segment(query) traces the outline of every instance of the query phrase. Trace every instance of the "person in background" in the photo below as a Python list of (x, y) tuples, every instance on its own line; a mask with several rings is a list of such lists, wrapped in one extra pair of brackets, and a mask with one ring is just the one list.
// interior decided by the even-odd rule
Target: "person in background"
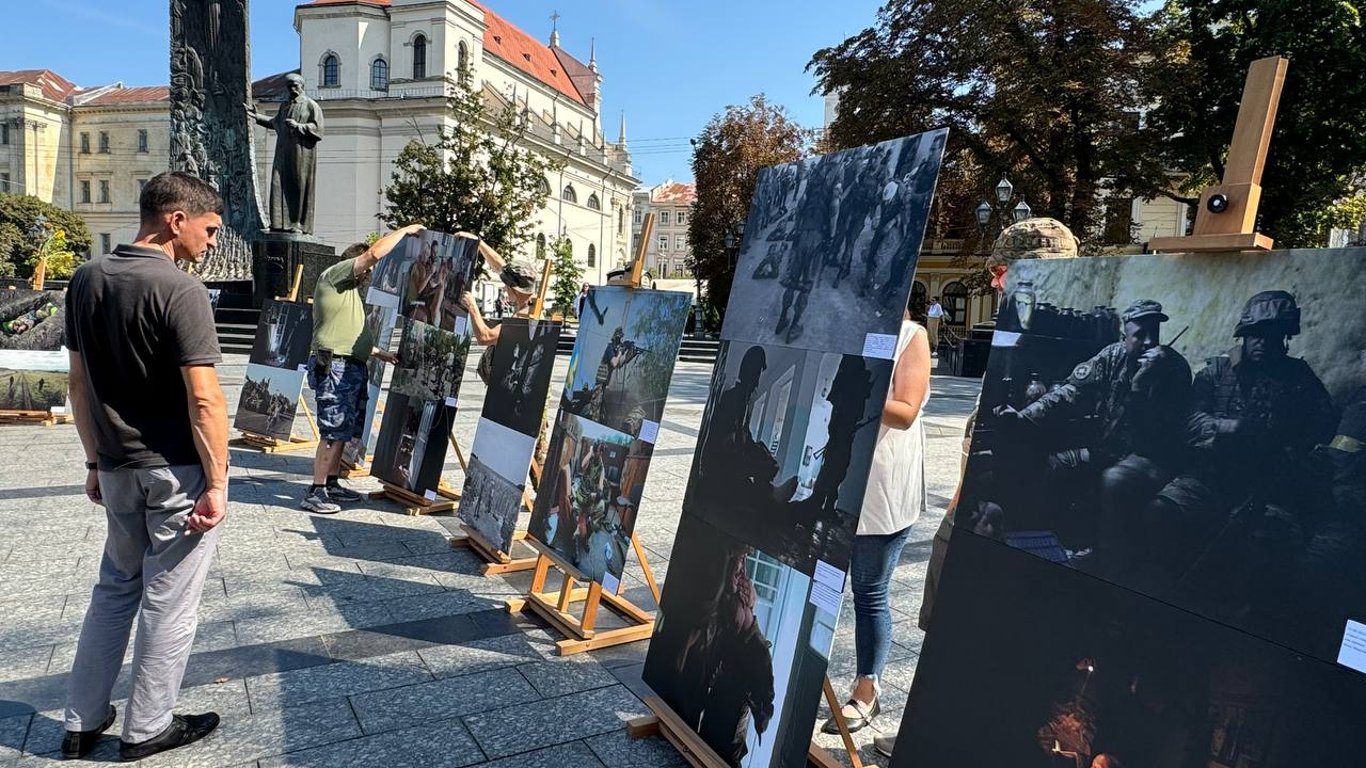
[[(901, 325), (891, 384), (884, 406), (851, 558), (850, 571), (855, 610), (856, 679), (843, 713), (851, 732), (865, 728), (881, 711), (879, 678), (885, 666), (892, 643), (892, 621), (888, 595), (891, 578), (914, 524), (927, 509), (924, 460), (926, 438), (921, 415), (929, 397), (931, 358), (925, 328), (911, 321), (908, 310)], [(822, 727), (825, 733), (839, 732), (833, 717)]]
[(575, 312), (576, 319), (582, 316), (583, 307), (588, 295), (589, 289), (589, 285), (584, 283), (576, 301)]
[[(1075, 258), (1078, 254), (1079, 241), (1068, 227), (1055, 219), (1040, 217), (1013, 224), (1000, 233), (986, 262), (992, 277), (991, 285), (999, 294), (1004, 293), (1009, 266), (1019, 259), (1054, 258)], [(953, 527), (958, 495), (957, 489), (933, 538), (918, 625), (924, 632), (929, 630), (934, 601)], [(967, 420), (962, 442), (960, 471), (966, 471), (971, 436), (978, 412), (975, 407)], [(893, 731), (875, 736), (872, 744), (880, 754), (890, 757), (894, 749), (897, 732)]]
[(931, 350), (937, 350), (939, 338), (939, 327), (941, 322), (945, 315), (945, 311), (939, 301), (938, 296), (932, 298), (926, 313), (927, 317), (927, 322), (926, 327), (928, 332), (929, 340)]
[(135, 241), (81, 266), (72, 277), (66, 299), (66, 344), (70, 352), (69, 395), (86, 465), (85, 492), (91, 502), (105, 507), (107, 534), (99, 575), (84, 621), (69, 679), (62, 756), (69, 760), (87, 756), (116, 719), (110, 695), (120, 672), (135, 616), (138, 624), (119, 752), (123, 761), (134, 760), (200, 740), (218, 727), (218, 714), (173, 715), (197, 626), (197, 610), (227, 506), (228, 467), (226, 402), (214, 366), (222, 361), (208, 295), (203, 283), (177, 268), (175, 261), (199, 262), (216, 246), (224, 202), (210, 185), (185, 173), (163, 173), (149, 180), (140, 195), (140, 228)]
[[(529, 308), (539, 289), (539, 278), (529, 265), (507, 261), (490, 246), (480, 240), (479, 252), (504, 286), (502, 297), (506, 306), (511, 310), (511, 317), (528, 317)], [(478, 366), (481, 378), (488, 382), (484, 372), (491, 369), (493, 349), (500, 337), (501, 325), (492, 327), (487, 324), (472, 293), (466, 292), (462, 297), (462, 303), (470, 316), (474, 341), (486, 347)], [(476, 238), (470, 233), (458, 233), (460, 237)]]
[(366, 323), (363, 289), (373, 268), (405, 237), (422, 231), (425, 227), (414, 224), (389, 233), (369, 246), (359, 242), (346, 249), (341, 260), (320, 273), (313, 297), (313, 335), (308, 370), (309, 385), (315, 393), (320, 441), (315, 455), (312, 480), (301, 506), (305, 510), (319, 514), (334, 514), (340, 511), (339, 502), (354, 502), (361, 496), (339, 484), (340, 457), (346, 443), (362, 434), (369, 395), (367, 361), (373, 356), (390, 363), (397, 363), (397, 358), (386, 350), (376, 349), (370, 326)]

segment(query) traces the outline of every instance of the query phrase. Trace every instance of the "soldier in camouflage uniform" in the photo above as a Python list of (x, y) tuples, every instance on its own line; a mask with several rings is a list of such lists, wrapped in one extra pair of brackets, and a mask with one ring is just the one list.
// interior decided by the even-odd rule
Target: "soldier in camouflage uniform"
[(1098, 426), (1093, 444), (1057, 452), (1048, 458), (1049, 468), (1075, 497), (1084, 498), (1092, 495), (1078, 490), (1095, 480), (1099, 491), (1093, 556), (1077, 564), (1113, 575), (1135, 556), (1134, 535), (1144, 506), (1174, 478), (1178, 471), (1191, 382), (1190, 366), (1179, 353), (1160, 344), (1160, 325), (1169, 319), (1157, 301), (1139, 299), (1124, 311), (1122, 340), (1109, 345), (1092, 358), (1077, 365), (1067, 381), (1020, 411), (1006, 405), (997, 410), (1008, 424), (1039, 428), (1064, 417), (1092, 417)]

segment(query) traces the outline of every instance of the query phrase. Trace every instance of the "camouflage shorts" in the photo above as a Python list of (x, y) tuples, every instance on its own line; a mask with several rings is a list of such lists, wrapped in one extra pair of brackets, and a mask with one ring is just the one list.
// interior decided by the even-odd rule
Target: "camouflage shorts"
[(320, 377), (315, 355), (309, 357), (308, 368), (309, 384), (316, 396), (318, 426), (322, 439), (328, 441), (347, 441), (362, 436), (369, 393), (367, 369), (364, 364), (349, 359), (333, 358), (330, 371)]

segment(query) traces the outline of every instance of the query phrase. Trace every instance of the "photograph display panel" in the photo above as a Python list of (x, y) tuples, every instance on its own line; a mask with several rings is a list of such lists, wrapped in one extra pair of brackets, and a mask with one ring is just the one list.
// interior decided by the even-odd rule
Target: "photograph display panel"
[(391, 393), (387, 401), (371, 469), (372, 477), (419, 495), (434, 499), (445, 461), (445, 453), (456, 410), (440, 401), (422, 401)]
[(1366, 677), (1075, 571), (1064, 569), (982, 536), (953, 536), (934, 613), (891, 762), (892, 768), (935, 766), (1038, 768), (1287, 768), (1358, 764), (1366, 749), (1366, 729), (1360, 728), (1360, 713), (1366, 710)]
[(896, 338), (908, 297), (938, 175), (947, 129), (943, 129), (764, 169), (760, 172), (741, 244), (721, 339), (788, 346), (861, 355), (871, 336)]
[(1366, 622), (1366, 467), (1360, 447), (1366, 435), (1366, 316), (1358, 310), (1366, 284), (1366, 249), (1223, 255), (1149, 256), (1097, 259), (1023, 261), (1013, 264), (991, 355), (956, 524), (986, 536), (1331, 662), (1338, 659), (1349, 621)]
[(480, 362), (480, 376), (487, 375), (487, 386), (481, 418), (495, 422), (524, 435), (538, 436), (545, 412), (561, 326), (554, 322), (511, 318), (501, 320), (499, 341), (492, 349), (487, 372), (483, 370), (484, 358)]
[(550, 447), (528, 529), (529, 535), (553, 549), (588, 579), (608, 585), (616, 583), (621, 577), (631, 546), (631, 538), (654, 445), (561, 410), (551, 436)]
[(46, 411), (55, 408), (64, 408), (67, 400), (69, 377), (69, 356), (66, 350), (48, 351), (0, 350), (0, 410), (33, 411)]
[(826, 590), (832, 600), (815, 597), (822, 585), (773, 556), (742, 542), (694, 516), (683, 515), (670, 559), (669, 588), (664, 595), (642, 675), (645, 682), (729, 765), (761, 768), (805, 765), (840, 603), (838, 590)]
[(248, 363), (244, 382), (233, 427), (241, 431), (285, 441), (290, 440), (306, 373), (302, 370), (281, 368), (255, 363)]
[(683, 508), (744, 541), (749, 542), (805, 573), (813, 573), (819, 560), (846, 572), (893, 366), (890, 360), (728, 341), (721, 344)]
[[(368, 397), (362, 435), (347, 442), (343, 452), (343, 458), (351, 467), (364, 468), (375, 449), (379, 425), (377, 417), (379, 410), (386, 364), (378, 358), (372, 357), (367, 361)], [(376, 347), (385, 351), (396, 352), (396, 340), (401, 339), (402, 319), (399, 314), (397, 301), (388, 302), (385, 298), (387, 294), (380, 293), (381, 303), (374, 303), (369, 299), (376, 295), (373, 291), (367, 295), (366, 322)], [(403, 249), (401, 244), (390, 255), (381, 260), (381, 265)]]
[(390, 385), (391, 392), (422, 400), (446, 400), (457, 396), (471, 342), (470, 334), (458, 334), (418, 321), (410, 321), (405, 324), (398, 353), (399, 363), (395, 367)]
[(62, 349), (65, 341), (65, 291), (38, 291), (27, 289), (5, 289), (0, 292), (0, 350), (57, 351)]
[(461, 296), (471, 288), (478, 261), (478, 240), (426, 230), (405, 239), (405, 253), (412, 259), (403, 276), (399, 307), (401, 315), (411, 320), (439, 327), (443, 330), (463, 334), (467, 332), (461, 326), (468, 326), (468, 314), (461, 303)]
[(560, 408), (621, 432), (637, 436), (648, 422), (657, 425), (662, 416), (688, 312), (690, 296), (683, 292), (643, 291), (611, 286), (591, 288), (585, 302)]
[(536, 436), (523, 434), (486, 418), (480, 418), (466, 473), (466, 479), (457, 513), (461, 520), (473, 529), (484, 542), (504, 553), (511, 552), (518, 517), (522, 509), (527, 476), (535, 447)]
[(306, 303), (272, 300), (262, 309), (249, 361), (256, 364), (279, 368), (298, 369), (306, 365), (309, 357), (313, 330), (312, 306)]

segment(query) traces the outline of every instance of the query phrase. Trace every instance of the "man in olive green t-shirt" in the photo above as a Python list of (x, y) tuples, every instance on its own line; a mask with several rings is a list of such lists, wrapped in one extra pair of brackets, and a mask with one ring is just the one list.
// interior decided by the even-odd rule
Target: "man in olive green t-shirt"
[(368, 395), (366, 364), (372, 355), (393, 363), (392, 355), (374, 347), (372, 334), (366, 323), (363, 289), (374, 266), (406, 236), (423, 230), (422, 225), (411, 225), (385, 235), (370, 246), (356, 244), (345, 250), (342, 260), (320, 273), (313, 297), (314, 328), (308, 370), (309, 382), (316, 395), (318, 425), (321, 439), (315, 457), (312, 482), (302, 504), (303, 509), (322, 514), (334, 514), (341, 509), (336, 502), (358, 500), (361, 496), (339, 484), (338, 474), (341, 455), (346, 442), (362, 435)]

